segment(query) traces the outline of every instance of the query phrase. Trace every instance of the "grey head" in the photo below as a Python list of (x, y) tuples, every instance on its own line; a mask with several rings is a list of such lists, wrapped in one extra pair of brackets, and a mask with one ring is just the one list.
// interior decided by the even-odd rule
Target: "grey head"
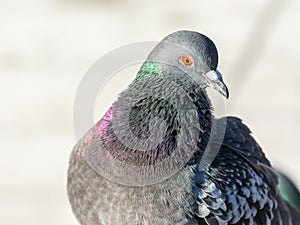
[[(86, 160), (95, 171), (107, 178), (116, 182), (131, 185), (141, 185), (157, 183), (175, 174), (186, 165), (191, 164), (202, 158), (211, 135), (212, 111), (210, 103), (204, 89), (211, 86), (228, 98), (228, 92), (221, 75), (217, 70), (218, 58), (217, 50), (213, 42), (207, 36), (191, 31), (178, 31), (167, 36), (153, 49), (139, 71), (135, 80), (120, 95), (99, 125), (102, 130), (101, 138), (105, 144), (105, 148), (115, 160), (106, 160), (107, 156), (102, 156), (92, 151), (86, 155)], [(98, 139), (93, 149), (97, 150)], [(96, 160), (95, 155), (102, 159)], [(99, 161), (108, 163), (103, 165)]]
[(152, 51), (148, 56), (147, 61), (157, 62), (164, 66), (163, 70), (169, 73), (175, 72), (175, 68), (182, 71), (190, 76), (204, 89), (209, 86), (214, 88), (220, 93), (227, 98), (230, 96), (221, 74), (217, 69), (218, 63), (218, 53), (215, 44), (206, 36), (200, 33), (193, 31), (182, 30), (173, 33), (165, 37)]

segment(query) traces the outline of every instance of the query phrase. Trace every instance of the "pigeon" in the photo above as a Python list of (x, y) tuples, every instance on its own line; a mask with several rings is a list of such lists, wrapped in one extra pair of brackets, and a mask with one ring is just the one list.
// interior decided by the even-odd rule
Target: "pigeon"
[(204, 35), (195, 31), (181, 30), (170, 34), (156, 45), (140, 68), (131, 84), (121, 93), (102, 118), (76, 144), (71, 154), (68, 171), (67, 191), (73, 213), (81, 225), (121, 225), (125, 224), (140, 225), (225, 225), (229, 224), (250, 225), (300, 225), (300, 195), (294, 184), (286, 177), (274, 169), (249, 129), (239, 118), (230, 116), (219, 118), (215, 118), (213, 107), (207, 93), (207, 88), (212, 88), (226, 98), (230, 97), (229, 92), (220, 72), (217, 70), (218, 56), (217, 48), (211, 39)]

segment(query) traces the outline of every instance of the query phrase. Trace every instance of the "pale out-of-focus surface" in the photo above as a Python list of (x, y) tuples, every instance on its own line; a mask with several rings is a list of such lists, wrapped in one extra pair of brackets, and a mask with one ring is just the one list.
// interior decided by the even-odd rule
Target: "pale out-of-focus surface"
[[(236, 0), (224, 1), (180, 1), (166, 0), (140, 1), (136, 0), (92, 1), (53, 0), (43, 1), (32, 0), (26, 1), (17, 0), (7, 1), (1, 0), (0, 5), (0, 84), (1, 107), (0, 128), (1, 151), (0, 164), (0, 209), (1, 213), (0, 224), (11, 225), (21, 224), (30, 225), (77, 224), (70, 210), (66, 194), (66, 173), (69, 154), (76, 141), (73, 135), (72, 118), (72, 107), (76, 91), (81, 79), (90, 65), (107, 52), (119, 46), (138, 41), (158, 41), (169, 33), (181, 29), (192, 29), (206, 34), (214, 40), (219, 49), (220, 61), (219, 67), (230, 90), (231, 97), (227, 102), (227, 113), (240, 116), (249, 125), (268, 156), (276, 166), (289, 174), (300, 187), (299, 162), (300, 98), (300, 63), (300, 32), (298, 24), (300, 17), (300, 2), (295, 0), (285, 1), (254, 1), (244, 2)], [(115, 98), (115, 94), (104, 92), (106, 105)], [(98, 103), (96, 113), (102, 110)], [(125, 81), (118, 87), (123, 88)], [(114, 90), (118, 90), (115, 83)]]

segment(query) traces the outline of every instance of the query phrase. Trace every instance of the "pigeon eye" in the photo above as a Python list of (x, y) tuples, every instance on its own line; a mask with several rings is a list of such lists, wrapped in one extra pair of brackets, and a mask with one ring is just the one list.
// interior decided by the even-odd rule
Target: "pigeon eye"
[(193, 65), (193, 61), (192, 58), (186, 55), (185, 55), (181, 57), (181, 62), (186, 66), (192, 66)]

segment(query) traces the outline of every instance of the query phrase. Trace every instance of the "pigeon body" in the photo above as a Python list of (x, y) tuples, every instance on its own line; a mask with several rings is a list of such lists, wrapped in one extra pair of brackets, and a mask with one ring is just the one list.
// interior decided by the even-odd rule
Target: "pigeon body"
[[(200, 33), (189, 31), (178, 31), (168, 36), (153, 49), (139, 71), (134, 81), (124, 90), (99, 122), (86, 133), (73, 149), (70, 160), (68, 174), (68, 196), (75, 216), (82, 225), (130, 224), (137, 225), (147, 224), (218, 225), (234, 224), (255, 225), (299, 225), (299, 213), (281, 197), (278, 187), (278, 175), (252, 136), (250, 129), (237, 117), (214, 118), (210, 101), (204, 89), (211, 86), (227, 98), (229, 94), (221, 75), (217, 70), (218, 56), (214, 43), (208, 38)], [(110, 167), (109, 160), (117, 161), (118, 168)], [(99, 155), (105, 155), (102, 159)]]

